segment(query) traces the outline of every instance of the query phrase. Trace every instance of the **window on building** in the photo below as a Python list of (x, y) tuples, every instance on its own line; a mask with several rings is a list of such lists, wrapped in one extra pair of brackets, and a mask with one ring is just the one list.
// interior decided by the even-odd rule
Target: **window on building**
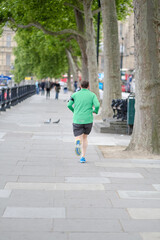
[(7, 35), (7, 39), (6, 44), (7, 47), (11, 47), (11, 35)]
[(11, 54), (6, 54), (6, 65), (9, 66), (10, 66), (11, 62)]
[(120, 36), (122, 39), (123, 31), (123, 25), (124, 24), (120, 23)]

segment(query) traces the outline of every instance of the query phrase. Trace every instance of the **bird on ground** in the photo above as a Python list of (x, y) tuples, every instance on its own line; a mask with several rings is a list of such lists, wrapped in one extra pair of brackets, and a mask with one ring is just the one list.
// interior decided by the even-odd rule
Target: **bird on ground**
[(59, 120), (52, 122), (55, 123), (56, 123), (56, 124), (60, 122), (60, 119), (57, 119)]
[(44, 122), (44, 123), (48, 124), (51, 123), (51, 117), (50, 119)]

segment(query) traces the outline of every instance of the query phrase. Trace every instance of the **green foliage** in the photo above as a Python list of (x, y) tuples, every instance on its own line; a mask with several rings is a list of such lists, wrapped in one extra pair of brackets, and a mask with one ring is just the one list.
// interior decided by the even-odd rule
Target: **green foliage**
[[(127, 16), (128, 15), (132, 12), (133, 6), (133, 0), (115, 0), (117, 12), (117, 16), (118, 20), (124, 20)], [(98, 8), (98, 4), (99, 0), (93, 0), (92, 9), (94, 10)]]
[[(78, 46), (74, 39), (69, 44), (65, 39), (70, 35), (64, 35), (61, 37), (56, 37), (45, 35), (42, 31), (38, 30), (34, 27), (30, 27), (32, 28), (19, 30), (16, 35), (16, 39), (18, 46), (15, 50), (16, 59), (14, 72), (16, 81), (19, 81), (28, 75), (35, 75), (39, 78), (50, 77), (58, 77), (66, 71), (67, 65), (67, 61), (66, 56), (65, 49), (71, 46), (73, 51), (75, 55), (80, 55), (79, 47)], [(6, 22), (10, 17), (9, 25), (12, 29), (17, 30), (17, 24), (26, 25), (30, 23), (38, 22), (48, 30), (55, 32), (68, 28), (76, 29), (76, 23), (73, 8), (64, 4), (65, 0), (20, 0), (0, 0), (0, 20), (2, 24)], [(68, 1), (72, 3), (76, 1)], [(10, 20), (14, 18), (14, 22)]]
[(133, 8), (133, 0), (115, 0), (116, 4), (117, 14), (118, 20), (124, 20), (127, 16), (128, 15), (132, 12)]
[(15, 67), (14, 72), (16, 81), (22, 80), (26, 76), (35, 76), (39, 79), (50, 77), (54, 77), (56, 78), (61, 76), (61, 74), (66, 73), (68, 65), (65, 52), (65, 45), (61, 42), (59, 38), (54, 38), (50, 36), (44, 35), (41, 31), (35, 30), (19, 30), (15, 38), (17, 42), (18, 46), (15, 48), (14, 53), (16, 57), (15, 63)]
[[(50, 30), (57, 31), (63, 29), (72, 27), (74, 30), (76, 27), (73, 11), (70, 7), (65, 6), (65, 1), (63, 0), (29, 0), (31, 1), (25, 0), (4, 0), (2, 1), (1, 2), (2, 6), (0, 8), (2, 16), (3, 22), (4, 20), (5, 22), (8, 17), (12, 17), (16, 22), (16, 23), (25, 24), (23, 25), (33, 22), (38, 22)], [(14, 26), (13, 22), (10, 26)]]

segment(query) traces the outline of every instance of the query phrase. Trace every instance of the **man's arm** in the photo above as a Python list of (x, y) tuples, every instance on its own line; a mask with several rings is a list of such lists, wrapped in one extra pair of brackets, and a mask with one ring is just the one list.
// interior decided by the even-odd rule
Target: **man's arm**
[(96, 95), (94, 95), (93, 102), (94, 107), (95, 109), (93, 111), (93, 113), (99, 114), (98, 113), (100, 105), (99, 101), (98, 100)]
[(72, 96), (68, 102), (67, 106), (73, 113), (74, 111), (74, 107), (73, 109), (74, 100)]

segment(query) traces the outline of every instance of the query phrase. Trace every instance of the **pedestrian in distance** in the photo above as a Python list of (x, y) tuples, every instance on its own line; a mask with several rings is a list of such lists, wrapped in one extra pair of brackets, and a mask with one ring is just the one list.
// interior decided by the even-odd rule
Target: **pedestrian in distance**
[(50, 97), (51, 83), (48, 79), (45, 84), (46, 92), (46, 99), (49, 98), (50, 98)]
[(59, 83), (60, 82), (56, 81), (55, 86), (55, 99), (58, 100), (60, 89), (61, 88)]
[(81, 163), (85, 163), (86, 161), (85, 157), (88, 144), (88, 140), (87, 138), (91, 131), (93, 123), (93, 113), (97, 114), (99, 110), (100, 104), (95, 94), (89, 90), (89, 82), (87, 81), (82, 81), (81, 84), (81, 90), (74, 93), (72, 95), (67, 105), (67, 106), (73, 113), (73, 131), (75, 138), (75, 151), (78, 156), (82, 155), (81, 156), (80, 161)]
[(65, 95), (68, 91), (67, 83), (64, 83), (63, 88), (64, 93)]
[(45, 83), (43, 79), (41, 82), (41, 95), (44, 95), (45, 93)]
[(38, 96), (39, 92), (39, 84), (37, 80), (35, 84), (36, 88), (36, 93)]
[(76, 92), (78, 85), (77, 81), (74, 81), (74, 92)]

